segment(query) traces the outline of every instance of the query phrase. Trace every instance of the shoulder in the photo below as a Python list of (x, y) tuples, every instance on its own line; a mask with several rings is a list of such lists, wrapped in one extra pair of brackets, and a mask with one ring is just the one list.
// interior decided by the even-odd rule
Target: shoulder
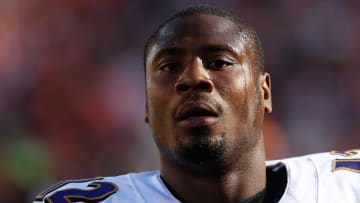
[(306, 155), (304, 156), (289, 158), (281, 160), (271, 161), (268, 162), (269, 165), (280, 162), (286, 163), (285, 164), (289, 170), (296, 170), (309, 172), (314, 170), (318, 175), (322, 175), (327, 174), (333, 176), (340, 175), (338, 176), (349, 175), (354, 175), (358, 176), (360, 172), (360, 149), (352, 149), (354, 150), (340, 151), (334, 151), (322, 153)]
[(360, 150), (350, 150), (346, 151), (335, 151), (324, 153), (315, 154), (267, 162), (268, 168), (275, 164), (281, 163), (286, 166), (287, 178), (287, 187), (284, 195), (291, 194), (292, 198), (299, 199), (306, 193), (307, 202), (322, 202), (326, 200), (333, 202), (360, 202)]
[(304, 172), (315, 173), (320, 173), (317, 175), (322, 175), (326, 174), (334, 176), (339, 175), (341, 176), (346, 175), (354, 175), (358, 176), (360, 173), (360, 149), (352, 149), (354, 150), (342, 151), (334, 151), (322, 153), (306, 155), (305, 156), (295, 157), (279, 160), (267, 161), (267, 166), (270, 167), (275, 164), (282, 163), (287, 166), (288, 173), (291, 172), (297, 173), (302, 171), (302, 175)]
[(34, 203), (47, 202), (57, 203), (61, 202), (117, 202), (120, 200), (123, 202), (144, 202), (144, 191), (153, 191), (154, 194), (148, 193), (148, 195), (152, 195), (160, 193), (165, 189), (160, 181), (159, 171), (147, 171), (149, 172), (135, 173), (131, 173), (123, 175), (110, 177), (101, 177), (89, 179), (63, 181), (50, 187), (46, 190), (36, 196)]

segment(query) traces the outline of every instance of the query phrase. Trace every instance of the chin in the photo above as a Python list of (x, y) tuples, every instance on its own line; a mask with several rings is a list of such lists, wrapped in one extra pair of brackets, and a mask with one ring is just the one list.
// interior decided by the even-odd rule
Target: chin
[(181, 141), (177, 139), (175, 151), (178, 162), (186, 168), (189, 168), (193, 170), (198, 171), (202, 173), (218, 173), (225, 168), (226, 163), (225, 162), (226, 141), (224, 133), (218, 136), (202, 135), (197, 134), (196, 136), (191, 136), (186, 139)]

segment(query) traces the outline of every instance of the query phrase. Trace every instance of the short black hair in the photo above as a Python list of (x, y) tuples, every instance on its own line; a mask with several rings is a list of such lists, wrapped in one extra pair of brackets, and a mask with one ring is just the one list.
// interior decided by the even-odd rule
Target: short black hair
[(168, 23), (178, 18), (183, 18), (185, 17), (206, 14), (222, 17), (231, 21), (235, 24), (241, 37), (249, 44), (253, 52), (256, 68), (257, 66), (257, 72), (264, 72), (264, 55), (260, 39), (257, 34), (255, 30), (242, 19), (235, 15), (216, 7), (211, 6), (206, 4), (202, 4), (200, 5), (192, 6), (181, 10), (173, 15), (161, 24), (152, 34), (148, 39), (145, 45), (143, 59), (144, 57), (144, 69), (146, 74), (146, 59), (149, 51), (152, 46), (156, 43), (160, 33), (161, 29), (165, 27)]

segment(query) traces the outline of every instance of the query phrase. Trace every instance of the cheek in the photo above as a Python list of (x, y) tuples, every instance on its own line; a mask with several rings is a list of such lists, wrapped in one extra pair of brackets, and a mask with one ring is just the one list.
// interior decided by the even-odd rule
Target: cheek
[(166, 104), (164, 99), (165, 95), (163, 95), (163, 92), (155, 88), (151, 87), (149, 87), (148, 90), (147, 103), (148, 111), (148, 115), (151, 120), (153, 120), (157, 117), (161, 116), (160, 112), (160, 107), (164, 106)]
[(172, 142), (171, 136), (167, 136), (171, 133), (172, 126), (171, 113), (171, 97), (172, 93), (171, 88), (171, 84), (158, 80), (153, 79), (148, 81), (147, 86), (147, 109), (148, 123), (151, 129), (153, 137), (157, 145), (160, 149), (167, 149)]
[(147, 113), (148, 123), (150, 127), (156, 143), (160, 143), (163, 138), (161, 138), (162, 132), (165, 129), (161, 127), (164, 125), (165, 117), (162, 113), (163, 112), (159, 111), (160, 107), (165, 105), (164, 103), (164, 99), (161, 99), (164, 97), (162, 92), (152, 85), (148, 85), (147, 92)]
[(147, 82), (147, 112), (149, 120), (149, 124), (154, 128), (157, 123), (161, 123), (166, 120), (165, 118), (168, 112), (169, 101), (171, 94), (171, 85), (165, 81), (154, 78), (150, 78)]
[(230, 75), (227, 75), (221, 78), (219, 78), (218, 87), (219, 92), (224, 100), (225, 106), (224, 112), (226, 112), (224, 123), (224, 132), (229, 132), (229, 138), (234, 143), (246, 142), (249, 145), (253, 145), (250, 143), (255, 143), (257, 139), (253, 134), (256, 134), (254, 130), (258, 124), (256, 123), (258, 119), (258, 109), (256, 99), (255, 82), (251, 76), (251, 72), (243, 71), (247, 68), (242, 68)]
[(246, 74), (242, 69), (238, 69), (240, 70), (235, 71), (230, 74), (218, 78), (218, 86), (217, 88), (225, 103), (227, 103), (225, 111), (229, 113), (233, 111), (234, 120), (240, 119), (243, 121), (247, 116), (249, 108), (249, 92), (250, 94), (249, 87), (250, 83), (248, 82), (248, 78)]

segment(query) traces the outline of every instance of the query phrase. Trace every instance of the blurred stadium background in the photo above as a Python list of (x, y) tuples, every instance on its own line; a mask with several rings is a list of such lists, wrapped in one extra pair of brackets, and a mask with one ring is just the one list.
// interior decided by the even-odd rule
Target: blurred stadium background
[[(175, 1), (155, 0), (151, 1), (139, 0), (62, 0), (57, 1), (35, 0), (0, 0), (0, 202), (9, 203), (31, 202), (32, 198), (42, 189), (59, 180), (111, 175), (158, 168), (157, 152), (148, 129), (144, 122), (144, 84), (142, 60), (142, 51), (146, 39), (160, 22), (177, 10), (202, 1), (179, 0)], [(266, 117), (265, 132), (267, 144), (267, 157), (272, 159), (336, 149), (341, 150), (359, 147), (360, 115), (360, 1), (354, 0), (343, 1), (331, 0), (312, 1), (308, 0), (279, 0), (217, 1), (213, 0), (206, 2), (234, 12), (249, 21), (256, 29), (262, 39), (265, 51), (266, 69), (272, 74), (274, 113)]]

